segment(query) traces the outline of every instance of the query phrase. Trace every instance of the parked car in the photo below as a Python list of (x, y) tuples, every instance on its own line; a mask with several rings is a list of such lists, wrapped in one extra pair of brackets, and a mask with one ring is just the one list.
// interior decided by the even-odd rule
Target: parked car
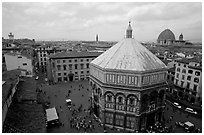
[(187, 132), (191, 132), (195, 129), (195, 125), (188, 121), (189, 122), (185, 122), (184, 125), (185, 129)]
[(39, 78), (38, 75), (35, 79), (36, 80), (40, 79)]
[(197, 114), (197, 112), (190, 108), (187, 108), (184, 110), (190, 113)]
[(197, 128), (195, 130), (196, 133), (201, 133), (201, 129)]
[(175, 123), (177, 126), (184, 127), (184, 123), (182, 122), (177, 122)]
[(71, 108), (72, 103), (71, 99), (66, 99), (66, 103), (69, 109), (70, 108)]
[(180, 109), (181, 107), (178, 103), (174, 102), (173, 105), (178, 108)]

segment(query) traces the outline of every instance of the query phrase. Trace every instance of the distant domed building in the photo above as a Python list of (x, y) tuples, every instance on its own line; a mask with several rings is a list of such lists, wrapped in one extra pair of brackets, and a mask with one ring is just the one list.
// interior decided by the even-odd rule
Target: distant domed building
[(167, 69), (164, 63), (146, 48), (132, 37), (132, 29), (129, 21), (128, 29), (126, 31), (126, 38), (119, 42), (103, 53), (95, 59), (90, 63), (90, 89), (92, 92), (92, 105), (93, 111), (96, 117), (98, 117), (105, 127), (115, 128), (120, 129), (127, 131), (134, 132), (142, 130), (154, 125), (156, 121), (157, 122), (161, 122), (162, 120), (164, 108), (165, 91), (167, 86), (166, 81), (166, 73)]
[(183, 39), (183, 34), (181, 33), (179, 37), (179, 40), (176, 40), (175, 43), (177, 45), (184, 45), (188, 43), (184, 40)]
[(182, 41), (183, 41), (183, 34), (181, 33), (179, 37), (179, 40)]
[(166, 29), (160, 33), (158, 38), (157, 41), (160, 45), (170, 45), (174, 44), (175, 40), (175, 36), (173, 32), (169, 29)]

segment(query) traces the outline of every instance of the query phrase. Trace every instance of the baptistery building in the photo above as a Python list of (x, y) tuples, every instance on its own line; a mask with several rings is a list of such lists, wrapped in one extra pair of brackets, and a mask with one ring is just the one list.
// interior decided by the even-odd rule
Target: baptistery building
[(156, 121), (162, 121), (163, 112), (164, 108), (164, 104), (166, 84), (166, 75), (167, 69), (164, 63), (160, 60), (146, 48), (133, 38), (132, 34), (132, 30), (130, 22), (126, 31), (126, 37), (121, 41), (116, 44), (95, 59), (90, 63), (90, 88), (92, 91), (92, 106), (95, 116), (99, 118), (105, 127), (115, 128), (127, 131), (134, 132), (139, 131), (148, 127), (155, 124)]

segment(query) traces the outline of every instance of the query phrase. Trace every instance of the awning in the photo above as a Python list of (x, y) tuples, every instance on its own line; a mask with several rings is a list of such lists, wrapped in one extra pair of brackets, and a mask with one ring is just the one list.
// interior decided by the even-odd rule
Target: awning
[(53, 108), (46, 109), (46, 113), (47, 119), (48, 122), (53, 120), (57, 120), (58, 118), (57, 111), (56, 113), (56, 108), (55, 107)]
[(185, 126), (186, 125), (190, 127), (195, 125), (193, 124), (192, 123), (188, 121), (189, 122), (185, 122)]

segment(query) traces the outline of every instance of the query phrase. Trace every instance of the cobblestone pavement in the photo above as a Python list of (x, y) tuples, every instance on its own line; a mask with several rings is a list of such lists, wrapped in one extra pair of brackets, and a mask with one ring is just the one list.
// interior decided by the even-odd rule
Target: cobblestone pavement
[[(71, 128), (70, 127), (70, 118), (72, 117), (71, 112), (68, 108), (65, 101), (68, 98), (72, 99), (72, 103), (76, 106), (72, 107), (72, 109), (77, 109), (81, 104), (83, 105), (83, 109), (81, 110), (85, 109), (87, 110), (90, 106), (90, 101), (88, 101), (88, 100), (91, 95), (91, 91), (86, 89), (88, 89), (88, 81), (77, 81), (75, 82), (60, 83), (58, 84), (52, 85), (42, 84), (42, 89), (40, 85), (40, 87), (42, 90), (46, 92), (46, 98), (51, 102), (50, 107), (56, 107), (57, 111), (58, 111), (60, 120), (64, 125), (59, 127), (49, 129), (47, 132), (54, 133), (75, 133), (86, 132), (83, 130), (78, 130)], [(184, 122), (189, 121), (195, 124), (196, 128), (198, 128), (202, 129), (202, 119), (177, 108), (176, 108), (169, 103), (167, 101), (167, 104), (164, 112), (164, 116), (166, 121), (165, 124), (167, 127), (171, 127), (171, 125), (173, 129), (172, 132), (177, 133), (185, 133), (185, 131), (183, 128), (175, 126), (175, 122)], [(95, 121), (94, 122), (95, 129), (91, 131), (85, 131), (88, 132), (103, 133), (104, 131), (103, 127), (98, 127), (99, 123)], [(107, 132), (112, 133), (121, 132), (123, 131), (120, 131), (107, 129), (106, 128)], [(79, 117), (83, 117), (87, 114), (83, 111), (76, 116)], [(169, 121), (169, 119), (172, 115), (173, 117), (171, 121)], [(88, 118), (89, 120), (93, 119), (93, 116), (90, 117), (92, 118)], [(71, 93), (67, 96), (70, 89)]]
[[(70, 120), (72, 116), (72, 113), (68, 108), (66, 104), (65, 100), (69, 98), (72, 100), (72, 104), (75, 106), (72, 106), (72, 110), (75, 109), (77, 110), (82, 103), (82, 111), (77, 114), (76, 117), (82, 117), (89, 116), (87, 112), (84, 111), (85, 108), (87, 111), (90, 106), (90, 102), (89, 98), (91, 95), (90, 89), (89, 91), (88, 88), (88, 81), (78, 81), (76, 82), (72, 82), (57, 84), (53, 85), (49, 85), (43, 84), (41, 88), (44, 94), (44, 92), (46, 93), (45, 96), (50, 103), (50, 107), (56, 107), (57, 110), (59, 115), (59, 119), (61, 123), (65, 126), (60, 126), (59, 128), (55, 127), (50, 129), (49, 128), (47, 132), (58, 133), (66, 133), (66, 132), (70, 133), (81, 132), (86, 132), (83, 130), (77, 130), (73, 128), (70, 127)], [(99, 126), (99, 122), (93, 121), (93, 124), (95, 128), (91, 131), (85, 131), (88, 132), (103, 133), (104, 131), (102, 126)], [(93, 115), (90, 116), (92, 117), (86, 117), (87, 121), (92, 120), (94, 119)], [(71, 93), (67, 96), (70, 89)]]
[[(173, 130), (172, 132), (177, 133), (185, 133), (185, 132), (184, 128), (180, 127), (176, 127), (175, 122), (185, 122), (189, 121), (194, 124), (196, 128), (202, 129), (202, 119), (193, 114), (191, 114), (173, 106), (172, 103), (167, 101), (166, 108), (165, 107), (164, 115), (166, 122), (165, 122), (167, 127), (168, 127), (172, 126)], [(171, 121), (170, 119), (171, 115), (172, 117), (173, 116)]]

